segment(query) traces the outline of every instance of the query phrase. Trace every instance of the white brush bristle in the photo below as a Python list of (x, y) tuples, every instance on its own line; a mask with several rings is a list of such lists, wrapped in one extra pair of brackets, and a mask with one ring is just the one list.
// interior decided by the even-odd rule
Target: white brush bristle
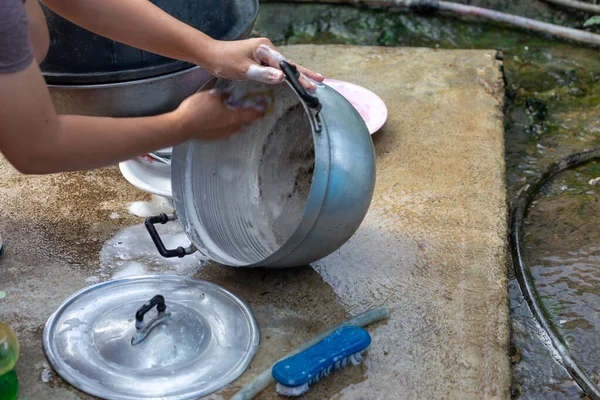
[(363, 359), (362, 352), (359, 352), (342, 359), (322, 370), (312, 379), (309, 382), (299, 386), (293, 387), (287, 386), (280, 383), (276, 384), (276, 392), (284, 396), (291, 397), (300, 396), (309, 390), (309, 386), (328, 376), (331, 372), (345, 367), (351, 363), (353, 365), (358, 367)]
[(295, 387), (286, 386), (279, 383), (276, 386), (276, 392), (284, 396), (291, 397), (295, 397), (299, 396), (303, 394), (309, 390), (309, 385), (308, 383)]

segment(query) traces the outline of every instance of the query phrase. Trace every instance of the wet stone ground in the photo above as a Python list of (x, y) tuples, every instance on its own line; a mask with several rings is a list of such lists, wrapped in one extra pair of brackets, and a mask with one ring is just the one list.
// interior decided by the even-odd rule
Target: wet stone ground
[[(254, 34), (267, 36), (277, 44), (321, 43), (448, 48), (498, 49), (503, 53), (507, 103), (505, 120), (507, 179), (509, 199), (513, 199), (518, 190), (527, 180), (536, 176), (546, 165), (573, 152), (600, 145), (600, 58), (596, 50), (480, 21), (362, 9), (344, 6), (285, 4), (263, 4)], [(589, 374), (600, 380), (600, 255), (598, 221), (600, 217), (599, 187), (590, 185), (589, 180), (600, 176), (600, 164), (591, 164), (560, 176), (546, 187), (533, 206), (525, 228), (529, 259), (540, 296), (574, 355)], [(540, 335), (511, 270), (509, 286), (512, 329), (513, 396), (522, 399), (558, 399), (583, 397), (583, 393), (556, 360)], [(579, 13), (565, 13), (538, 1), (507, 1), (482, 0), (463, 2), (490, 7), (580, 29), (587, 16)]]
[[(378, 171), (376, 188), (369, 212), (356, 234), (337, 251), (309, 267), (281, 270), (228, 268), (205, 262), (197, 253), (182, 260), (164, 260), (158, 255), (143, 227), (143, 216), (167, 212), (168, 205), (137, 190), (122, 177), (117, 168), (53, 176), (22, 176), (0, 157), (0, 208), (4, 211), (0, 224), (7, 250), (0, 260), (0, 291), (4, 291), (0, 306), (0, 318), (14, 327), (22, 348), (17, 370), (23, 399), (93, 399), (64, 382), (50, 367), (41, 346), (43, 325), (66, 297), (84, 287), (116, 277), (149, 273), (185, 275), (214, 283), (238, 295), (250, 305), (260, 328), (261, 346), (245, 374), (210, 399), (228, 398), (281, 356), (324, 329), (375, 306), (386, 305), (390, 310), (389, 320), (368, 327), (373, 339), (364, 365), (338, 372), (310, 390), (303, 399), (365, 399), (381, 400), (403, 398), (452, 399), (509, 398), (511, 367), (508, 355), (509, 333), (505, 247), (506, 215), (502, 75), (495, 51), (438, 51), (427, 49), (307, 45), (282, 48), (291, 58), (305, 65), (311, 63), (325, 74), (368, 87), (380, 95), (391, 111), (385, 126), (373, 137)], [(157, 227), (168, 249), (188, 244), (180, 223)], [(258, 396), (262, 399), (279, 399), (272, 386)]]

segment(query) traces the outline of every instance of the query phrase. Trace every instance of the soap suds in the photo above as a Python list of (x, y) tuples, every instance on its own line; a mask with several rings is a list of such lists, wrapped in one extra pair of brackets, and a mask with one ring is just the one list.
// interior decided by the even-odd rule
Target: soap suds
[(129, 276), (142, 275), (146, 274), (146, 267), (142, 264), (138, 262), (133, 261), (127, 263), (119, 270), (113, 274), (112, 278), (115, 279), (124, 277)]
[[(147, 217), (164, 213), (169, 214), (173, 213), (173, 208), (168, 199), (159, 196), (153, 195), (151, 201), (139, 201), (131, 203), (128, 208), (129, 212), (133, 215), (140, 217)], [(118, 213), (117, 216), (118, 219)]]
[(86, 277), (85, 282), (88, 284), (95, 284), (99, 282), (100, 280), (101, 279), (97, 276), (91, 276), (87, 278)]
[[(108, 278), (118, 276), (131, 271), (136, 262), (139, 273), (142, 265), (146, 271), (153, 273), (174, 273), (185, 276), (193, 276), (207, 259), (198, 252), (182, 258), (164, 258), (158, 252), (144, 225), (140, 224), (128, 227), (120, 231), (104, 244), (100, 252), (100, 269), (97, 275), (102, 278)], [(169, 249), (180, 247), (186, 247), (190, 245), (190, 241), (179, 223), (175, 221), (164, 225), (156, 225), (157, 230), (165, 246)]]
[(283, 245), (293, 233), (301, 221), (312, 182), (315, 163), (315, 157), (314, 146), (310, 124), (300, 103), (290, 109), (283, 115), (279, 126), (283, 127), (288, 131), (284, 134), (278, 129), (268, 135), (264, 144), (259, 170), (259, 192), (261, 207), (266, 218), (270, 223), (277, 247)]
[(52, 377), (52, 371), (48, 363), (46, 362), (43, 363), (43, 368), (40, 376), (43, 383), (48, 383), (51, 381)]
[(272, 67), (264, 67), (254, 64), (249, 66), (246, 74), (248, 79), (262, 82), (272, 84), (276, 84), (280, 83), (284, 80), (284, 76), (283, 72)]
[(262, 44), (257, 48), (256, 52), (256, 61), (260, 63), (263, 62), (267, 64), (272, 66), (279, 65), (279, 62), (287, 60), (282, 54), (277, 51), (266, 45)]
[(198, 225), (190, 235), (208, 249), (207, 253), (222, 263), (232, 265), (246, 265), (262, 262), (280, 249), (289, 239), (299, 226), (311, 186), (315, 163), (314, 139), (310, 118), (297, 95), (289, 85), (269, 85), (255, 81), (235, 82), (220, 80), (214, 85), (222, 93), (230, 93), (232, 102), (240, 102), (248, 95), (271, 91), (273, 100), (264, 118), (245, 127), (243, 134), (232, 136), (225, 141), (213, 142), (191, 149), (192, 159), (187, 161), (192, 165), (188, 179), (202, 183), (183, 193), (185, 202), (196, 209)]

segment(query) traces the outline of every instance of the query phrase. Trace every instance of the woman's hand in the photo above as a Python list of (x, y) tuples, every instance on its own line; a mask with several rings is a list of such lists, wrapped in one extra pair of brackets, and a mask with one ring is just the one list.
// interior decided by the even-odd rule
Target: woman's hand
[(195, 94), (184, 100), (181, 104), (172, 114), (174, 119), (180, 128), (184, 138), (191, 138), (201, 140), (217, 140), (224, 139), (240, 131), (243, 125), (248, 124), (263, 117), (266, 110), (260, 107), (232, 109), (224, 104), (227, 95), (221, 94), (214, 91), (204, 91)]
[[(237, 81), (248, 80), (255, 80), (271, 84), (283, 83), (284, 75), (279, 66), (280, 61), (284, 60), (293, 63), (281, 54), (277, 50), (267, 38), (258, 38), (235, 41), (216, 41), (211, 42), (204, 58), (205, 67), (215, 76)], [(301, 66), (296, 66), (301, 74), (299, 79), (302, 85), (308, 90), (314, 90), (316, 86), (311, 79), (321, 83), (325, 77)]]

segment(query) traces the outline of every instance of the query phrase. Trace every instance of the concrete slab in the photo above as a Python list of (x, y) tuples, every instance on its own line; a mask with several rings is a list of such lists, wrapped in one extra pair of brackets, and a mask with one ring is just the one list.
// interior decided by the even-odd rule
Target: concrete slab
[[(261, 347), (246, 374), (212, 399), (228, 398), (276, 359), (319, 332), (371, 307), (386, 304), (391, 308), (391, 319), (368, 328), (374, 338), (365, 366), (342, 369), (311, 389), (305, 399), (394, 399), (413, 398), (460, 399), (509, 398), (510, 366), (508, 357), (509, 331), (505, 248), (507, 206), (504, 186), (503, 87), (500, 66), (493, 52), (333, 46), (291, 46), (283, 49), (291, 58), (330, 77), (353, 82), (371, 89), (386, 101), (390, 116), (384, 128), (374, 135), (378, 173), (375, 196), (367, 218), (355, 236), (336, 253), (310, 267), (288, 270), (242, 269), (224, 268), (200, 260), (166, 261), (156, 255), (139, 225), (143, 219), (127, 214), (128, 203), (150, 198), (130, 186), (114, 168), (91, 172), (41, 177), (23, 177), (0, 159), (0, 230), (7, 243), (5, 256), (0, 259), (0, 287), (7, 295), (0, 303), (0, 318), (15, 327), (22, 345), (22, 356), (17, 369), (24, 399), (91, 399), (63, 382), (48, 368), (41, 346), (41, 334), (45, 321), (67, 296), (88, 284), (130, 271), (177, 273), (215, 282), (241, 296), (251, 305), (261, 329)], [(258, 398), (276, 399), (273, 386)]]

